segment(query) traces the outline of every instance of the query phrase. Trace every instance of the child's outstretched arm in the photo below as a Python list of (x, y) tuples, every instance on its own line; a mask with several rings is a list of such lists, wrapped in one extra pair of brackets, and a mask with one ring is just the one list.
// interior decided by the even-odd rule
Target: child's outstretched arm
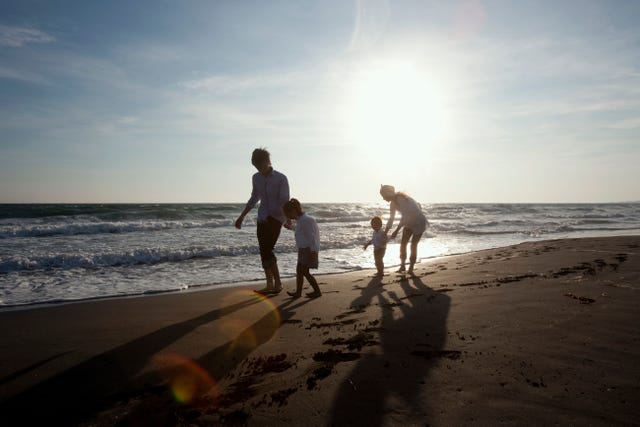
[(369, 247), (368, 246), (372, 244), (373, 240), (370, 240), (363, 246), (363, 250), (365, 250)]

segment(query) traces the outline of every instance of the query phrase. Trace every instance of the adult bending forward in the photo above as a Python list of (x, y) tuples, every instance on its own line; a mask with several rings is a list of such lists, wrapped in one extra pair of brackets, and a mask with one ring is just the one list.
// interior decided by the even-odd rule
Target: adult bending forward
[(399, 272), (405, 271), (405, 264), (407, 252), (407, 245), (410, 239), (411, 241), (410, 265), (407, 273), (412, 274), (417, 257), (417, 246), (422, 235), (426, 229), (428, 222), (419, 205), (415, 200), (403, 192), (396, 192), (394, 187), (390, 185), (382, 185), (380, 191), (381, 195), (385, 201), (390, 202), (390, 216), (385, 229), (385, 235), (391, 229), (395, 218), (396, 211), (400, 212), (402, 217), (396, 230), (392, 233), (391, 238), (395, 238), (401, 228), (404, 228), (401, 241), (400, 250), (400, 265)]
[(270, 154), (266, 149), (258, 148), (253, 151), (251, 161), (258, 171), (252, 178), (252, 191), (251, 196), (242, 212), (235, 223), (235, 227), (240, 229), (243, 221), (248, 212), (260, 201), (258, 213), (257, 236), (262, 264), (264, 269), (267, 283), (266, 287), (255, 292), (265, 294), (271, 294), (278, 293), (282, 290), (282, 286), (276, 257), (274, 253), (274, 247), (279, 237), (282, 226), (287, 220), (282, 208), (289, 199), (289, 184), (285, 175), (273, 169), (270, 159)]

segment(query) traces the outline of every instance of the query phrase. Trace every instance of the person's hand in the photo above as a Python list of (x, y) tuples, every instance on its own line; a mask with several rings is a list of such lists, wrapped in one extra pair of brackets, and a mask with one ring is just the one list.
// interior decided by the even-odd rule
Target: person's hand
[(291, 219), (286, 219), (288, 220), (284, 223), (284, 227), (290, 230), (293, 230), (293, 226), (292, 221)]
[(363, 246), (363, 250), (366, 250), (368, 248), (369, 244), (368, 243)]
[(235, 228), (240, 229), (241, 229), (244, 218), (243, 216), (239, 216), (235, 223)]

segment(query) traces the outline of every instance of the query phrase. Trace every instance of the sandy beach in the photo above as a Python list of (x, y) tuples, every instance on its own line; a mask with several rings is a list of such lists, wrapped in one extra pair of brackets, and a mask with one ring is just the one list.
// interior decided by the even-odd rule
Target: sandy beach
[[(134, 298), (102, 300), (0, 312), (0, 423), (4, 425), (163, 426), (214, 425), (370, 426), (533, 425), (640, 425), (640, 381), (640, 236), (541, 241), (436, 259), (418, 265), (414, 276), (391, 272), (379, 280), (370, 270), (317, 277), (324, 294), (320, 299), (292, 299), (284, 292), (269, 299), (259, 298), (248, 286)], [(294, 289), (293, 279), (287, 279), (285, 289)]]

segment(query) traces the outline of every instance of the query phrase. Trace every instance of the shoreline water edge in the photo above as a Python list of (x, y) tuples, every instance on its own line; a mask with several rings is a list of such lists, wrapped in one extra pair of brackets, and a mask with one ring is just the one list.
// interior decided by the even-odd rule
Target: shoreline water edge
[[(5, 309), (108, 298), (150, 295), (171, 292), (197, 290), (212, 287), (245, 286), (263, 279), (256, 245), (246, 234), (255, 234), (255, 215), (249, 215), (241, 232), (233, 228), (233, 221), (244, 204), (64, 204), (0, 205), (0, 310)], [(535, 241), (565, 238), (640, 235), (640, 203), (613, 203), (609, 204), (426, 204), (421, 206), (431, 224), (420, 243), (418, 261)], [(374, 268), (372, 251), (362, 251), (362, 245), (370, 236), (369, 218), (379, 215), (386, 219), (389, 208), (383, 203), (314, 203), (306, 205), (308, 212), (318, 220), (321, 236), (320, 275)], [(295, 246), (292, 233), (284, 229), (276, 250), (284, 278), (295, 276)], [(399, 264), (398, 239), (390, 242), (385, 260), (388, 269)]]

